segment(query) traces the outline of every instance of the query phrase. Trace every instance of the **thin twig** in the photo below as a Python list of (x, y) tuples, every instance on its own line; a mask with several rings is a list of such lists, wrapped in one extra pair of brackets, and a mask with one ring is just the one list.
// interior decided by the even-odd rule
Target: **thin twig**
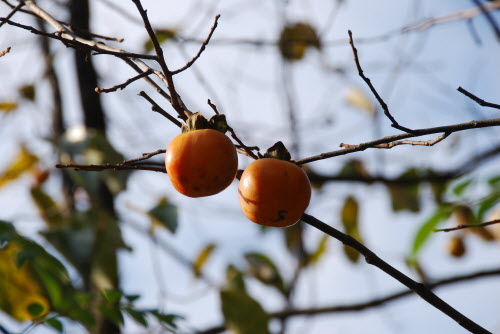
[[(239, 148), (243, 149), (244, 152), (240, 151), (242, 150), (237, 150), (238, 152), (248, 156), (256, 160), (258, 159), (258, 156), (254, 153), (251, 151), (254, 149), (259, 150), (259, 148), (257, 147), (247, 147), (238, 137), (235, 132), (233, 128), (228, 125), (228, 130), (231, 134), (231, 136), (234, 140), (238, 142), (239, 146)], [(212, 103), (210, 99), (209, 98), (207, 102), (217, 115), (219, 115), (219, 112), (216, 105)]]
[(104, 40), (117, 42), (121, 44), (124, 40), (124, 38), (117, 38), (94, 33), (85, 30), (79, 29), (69, 24), (66, 24), (61, 21), (58, 21), (61, 23), (65, 25), (69, 28), (74, 32), (80, 35), (97, 38)]
[(435, 229), (432, 231), (437, 232), (447, 232), (459, 230), (469, 228), (482, 228), (486, 226), (492, 225), (500, 223), (500, 219), (496, 219), (494, 220), (477, 224), (467, 224), (459, 225), (455, 227), (451, 228), (439, 229)]
[(354, 249), (364, 256), (367, 263), (375, 266), (383, 271), (413, 291), (430, 304), (451, 318), (455, 320), (458, 324), (472, 333), (491, 333), (452, 307), (436, 295), (427, 287), (423, 284), (415, 281), (387, 263), (380, 258), (372, 251), (352, 237), (343, 233), (312, 216), (304, 214), (300, 220), (314, 227), (340, 241), (345, 245)]
[(71, 168), (77, 171), (83, 170), (86, 171), (92, 171), (115, 170), (138, 170), (153, 171), (157, 172), (166, 173), (165, 168), (148, 166), (140, 165), (133, 165), (111, 164), (96, 165), (94, 164), (89, 165), (69, 164), (56, 164), (55, 167), (58, 168)]
[[(21, 9), (24, 5), (24, 4), (25, 3), (21, 2), (16, 6), (12, 9), (12, 11), (4, 18), (7, 20), (8, 20), (13, 17), (15, 13)], [(0, 29), (5, 23), (5, 21), (1, 22), (0, 23)]]
[(43, 36), (58, 40), (62, 42), (67, 46), (75, 48), (80, 48), (89, 50), (97, 52), (99, 54), (106, 54), (115, 56), (120, 57), (127, 57), (141, 59), (156, 59), (154, 55), (141, 54), (128, 52), (108, 47), (104, 44), (89, 40), (84, 39), (79, 37), (68, 37), (68, 33), (63, 33), (62, 34), (60, 30), (57, 34), (46, 33), (39, 30), (31, 26), (25, 25), (9, 20), (5, 18), (0, 18), (0, 22), (6, 23), (13, 26), (26, 30), (34, 34)]
[(219, 18), (220, 18), (220, 14), (219, 14), (215, 16), (215, 20), (213, 25), (211, 28), (209, 33), (207, 37), (203, 42), (201, 47), (197, 54), (185, 65), (181, 68), (177, 70), (171, 71), (172, 75), (175, 75), (181, 72), (182, 72), (192, 66), (201, 55), (210, 41), (211, 38), (214, 32), (217, 27)]
[(175, 118), (169, 114), (154, 101), (148, 94), (143, 91), (141, 91), (138, 95), (146, 99), (152, 106), (152, 110), (162, 115), (168, 119), (173, 123), (180, 128), (181, 126), (182, 128), (182, 123)]
[(0, 324), (0, 332), (3, 334), (11, 334), (7, 329)]
[(476, 102), (480, 105), (482, 106), (489, 107), (497, 109), (500, 109), (500, 104), (496, 104), (488, 102), (485, 101), (471, 93), (461, 87), (460, 86), (457, 90), (468, 97)]
[(10, 52), (11, 48), (12, 47), (7, 47), (7, 49), (1, 52), (0, 53), (0, 57), (2, 57), (6, 55), (6, 54)]
[(120, 165), (124, 165), (132, 163), (146, 160), (156, 155), (166, 153), (166, 150), (162, 149), (159, 149), (159, 150), (149, 153), (144, 153), (143, 152), (142, 157), (133, 159), (126, 160), (121, 163), (120, 164)]
[[(394, 148), (392, 147), (401, 145), (424, 146), (432, 146), (440, 142), (446, 138), (450, 135), (450, 133), (446, 133), (432, 140), (424, 141), (413, 141), (409, 140), (397, 141), (385, 144), (381, 144), (374, 146), (372, 147), (374, 148), (378, 148), (387, 149)], [(354, 148), (358, 145), (351, 145), (342, 143), (338, 146), (345, 148)]]
[(372, 84), (370, 79), (365, 76), (360, 64), (357, 50), (354, 44), (354, 42), (352, 37), (352, 33), (349, 29), (348, 33), (349, 35), (349, 43), (351, 46), (353, 53), (355, 62), (358, 72), (359, 76), (365, 81), (381, 106), (385, 115), (392, 122), (391, 126), (395, 128), (409, 133), (414, 133), (411, 129), (401, 126), (390, 113), (387, 105), (380, 96)]
[(494, 31), (496, 35), (497, 40), (500, 41), (500, 29), (497, 24), (494, 18), (484, 4), (479, 0), (472, 0), (473, 3), (479, 8), (480, 8), (486, 19), (489, 23)]
[(161, 67), (167, 83), (171, 98), (171, 102), (172, 106), (177, 112), (181, 118), (181, 119), (185, 121), (191, 113), (191, 112), (182, 107), (180, 101), (180, 97), (176, 91), (173, 79), (172, 73), (169, 69), (164, 57), (162, 49), (154, 31), (147, 15), (147, 11), (143, 7), (140, 0), (132, 0), (136, 6), (143, 20), (144, 25), (153, 44), (156, 54), (155, 59)]
[(322, 153), (318, 155), (294, 161), (296, 164), (300, 165), (316, 161), (366, 150), (366, 149), (374, 147), (381, 144), (390, 143), (398, 140), (431, 134), (440, 133), (452, 133), (472, 129), (484, 128), (485, 127), (500, 126), (500, 118), (496, 119), (492, 119), (462, 123), (452, 125), (435, 127), (431, 128), (413, 130), (413, 133), (405, 133), (384, 137), (376, 140), (355, 145), (353, 147), (329, 152)]
[(494, 147), (476, 155), (472, 156), (456, 168), (451, 169), (447, 171), (438, 171), (431, 173), (425, 173), (422, 175), (391, 177), (387, 177), (383, 175), (344, 175), (340, 174), (332, 175), (327, 175), (319, 174), (312, 170), (307, 171), (308, 176), (311, 183), (322, 183), (331, 181), (340, 182), (359, 182), (368, 184), (377, 183), (404, 185), (409, 185), (426, 182), (446, 182), (462, 176), (472, 171), (476, 168), (490, 159), (499, 155), (500, 153), (500, 144)]
[(96, 87), (95, 90), (98, 93), (105, 93), (114, 92), (118, 90), (118, 89), (122, 90), (130, 84), (135, 81), (145, 77), (148, 76), (153, 73), (153, 69), (149, 69), (129, 79), (123, 83), (106, 89), (107, 88), (100, 88)]

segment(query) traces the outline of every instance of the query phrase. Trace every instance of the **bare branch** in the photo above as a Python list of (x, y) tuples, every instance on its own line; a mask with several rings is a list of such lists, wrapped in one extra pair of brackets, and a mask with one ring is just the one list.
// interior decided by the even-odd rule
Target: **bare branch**
[[(21, 2), (16, 6), (12, 9), (12, 11), (4, 18), (7, 20), (8, 20), (13, 17), (15, 13), (21, 9), (24, 5), (24, 4), (25, 3)], [(5, 23), (5, 21), (1, 21), (3, 22), (0, 22), (0, 29)]]
[(173, 76), (187, 69), (192, 66), (201, 55), (210, 41), (211, 38), (214, 32), (217, 27), (218, 21), (220, 17), (220, 13), (216, 15), (214, 23), (207, 37), (203, 42), (201, 47), (197, 54), (185, 65), (181, 68), (177, 70), (171, 72)]
[(489, 11), (485, 5), (478, 0), (472, 0), (473, 3), (479, 8), (484, 15), (486, 19), (489, 23), (494, 31), (496, 35), (497, 40), (500, 41), (500, 29), (497, 24), (494, 18)]
[(459, 11), (449, 14), (444, 15), (439, 17), (431, 18), (414, 25), (407, 26), (402, 29), (402, 32), (419, 31), (425, 30), (430, 28), (436, 25), (450, 22), (460, 20), (467, 20), (472, 18), (480, 14), (485, 11), (489, 11), (488, 12), (500, 9), (500, 0), (492, 1), (491, 2), (485, 3), (480, 7), (475, 7), (468, 9)]
[[(450, 135), (450, 133), (446, 133), (434, 139), (426, 141), (411, 141), (409, 140), (397, 141), (385, 144), (380, 144), (372, 147), (375, 148), (389, 149), (395, 146), (403, 145), (422, 146), (432, 146), (440, 142), (446, 138)], [(345, 148), (354, 148), (358, 145), (351, 145), (342, 143), (338, 146)]]
[(155, 56), (144, 54), (133, 53), (108, 47), (103, 43), (85, 39), (78, 37), (70, 38), (67, 33), (61, 33), (60, 30), (57, 34), (45, 33), (31, 26), (25, 25), (11, 21), (5, 18), (0, 18), (0, 22), (5, 23), (28, 31), (34, 34), (43, 36), (58, 40), (62, 42), (67, 46), (70, 46), (74, 48), (79, 48), (94, 51), (98, 54), (106, 54), (121, 57), (127, 57), (141, 59), (155, 59)]
[(1, 52), (0, 53), (0, 57), (2, 57), (6, 55), (6, 54), (10, 52), (11, 48), (12, 47), (7, 47), (7, 49)]
[(92, 164), (90, 165), (68, 164), (56, 164), (55, 167), (58, 168), (71, 168), (77, 171), (83, 170), (86, 171), (92, 171), (115, 170), (140, 170), (153, 171), (157, 172), (166, 173), (165, 168), (140, 165), (133, 165), (111, 164), (96, 165)]
[(459, 225), (455, 227), (451, 228), (441, 229), (435, 229), (432, 231), (437, 232), (447, 232), (459, 230), (469, 228), (482, 228), (486, 226), (492, 225), (500, 223), (500, 219), (496, 219), (494, 220), (482, 223), (476, 224), (469, 224)]
[(143, 20), (144, 25), (153, 44), (156, 54), (155, 59), (159, 64), (162, 69), (163, 73), (165, 77), (170, 94), (172, 107), (176, 110), (179, 115), (183, 120), (187, 120), (187, 117), (192, 113), (184, 108), (183, 108), (180, 102), (180, 97), (177, 92), (175, 88), (172, 73), (169, 69), (164, 57), (162, 49), (150, 22), (146, 11), (143, 7), (140, 0), (132, 0), (136, 6)]
[(95, 88), (96, 93), (105, 93), (114, 92), (118, 90), (118, 89), (122, 90), (126, 87), (133, 82), (142, 78), (148, 76), (153, 73), (153, 69), (149, 69), (129, 79), (123, 83), (112, 87), (107, 89), (103, 88)]
[(175, 118), (169, 114), (154, 101), (148, 94), (143, 91), (141, 91), (138, 95), (146, 99), (152, 106), (152, 110), (162, 115), (168, 119), (173, 123), (180, 128), (181, 126), (182, 128), (182, 123)]
[(300, 220), (314, 227), (340, 241), (345, 245), (354, 249), (364, 256), (367, 263), (375, 266), (404, 285), (417, 294), (423, 299), (436, 308), (457, 322), (462, 327), (473, 333), (491, 333), (459, 312), (436, 295), (427, 287), (423, 284), (415, 281), (387, 263), (380, 258), (372, 251), (352, 237), (343, 233), (308, 214), (304, 214)]
[(492, 119), (479, 121), (474, 121), (445, 126), (434, 127), (432, 128), (411, 130), (414, 132), (412, 133), (406, 133), (384, 137), (376, 140), (355, 145), (349, 148), (324, 153), (295, 161), (296, 164), (300, 165), (316, 161), (366, 150), (369, 148), (373, 148), (378, 145), (383, 144), (390, 143), (398, 140), (431, 134), (440, 133), (452, 133), (471, 129), (475, 129), (487, 127), (500, 126), (500, 118), (496, 119)]
[(159, 150), (149, 153), (144, 153), (143, 152), (142, 157), (128, 160), (123, 161), (120, 165), (124, 165), (137, 162), (146, 160), (156, 155), (166, 153), (166, 150), (163, 149), (159, 149)]
[(414, 133), (411, 129), (401, 126), (390, 113), (387, 105), (380, 96), (372, 84), (370, 79), (365, 76), (360, 64), (356, 47), (355, 47), (352, 36), (352, 32), (350, 30), (348, 31), (349, 37), (349, 42), (351, 46), (359, 76), (364, 80), (369, 87), (372, 92), (375, 96), (387, 118), (392, 122), (391, 126), (395, 128), (409, 133)]
[[(248, 156), (256, 160), (258, 157), (254, 152), (253, 154), (252, 150), (257, 150), (258, 152), (259, 148), (257, 147), (249, 147), (244, 144), (237, 136), (233, 128), (228, 125), (228, 130), (231, 134), (231, 136), (237, 143), (238, 141), (239, 147), (244, 151), (238, 150), (236, 150), (240, 153)], [(218, 116), (219, 112), (215, 104), (212, 103), (210, 99), (209, 98), (207, 102)]]
[(446, 171), (440, 171), (433, 173), (426, 173), (425, 175), (403, 176), (393, 178), (382, 175), (357, 175), (347, 176), (336, 174), (338, 175), (327, 175), (319, 174), (312, 170), (307, 171), (308, 176), (310, 181), (320, 183), (331, 181), (340, 182), (359, 182), (368, 184), (377, 183), (405, 185), (427, 182), (444, 182), (452, 180), (472, 171), (480, 165), (486, 162), (490, 159), (500, 154), (500, 145), (473, 156), (456, 168)]
[(489, 107), (497, 109), (500, 109), (500, 105), (488, 102), (485, 101), (474, 95), (463, 88), (461, 87), (460, 86), (457, 90), (463, 94), (476, 102), (480, 105), (482, 106)]

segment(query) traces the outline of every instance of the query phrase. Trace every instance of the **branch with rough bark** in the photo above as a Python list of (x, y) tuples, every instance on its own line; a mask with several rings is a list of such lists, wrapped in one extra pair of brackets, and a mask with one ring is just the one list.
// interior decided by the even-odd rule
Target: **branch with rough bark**
[(497, 219), (486, 222), (477, 224), (473, 224), (459, 225), (455, 227), (451, 228), (439, 229), (434, 229), (434, 232), (449, 232), (463, 229), (472, 228), (481, 228), (492, 225), (500, 223), (500, 219)]
[[(368, 310), (413, 295), (413, 291), (409, 290), (403, 290), (398, 292), (392, 293), (385, 296), (355, 303), (335, 305), (320, 307), (300, 308), (290, 309), (269, 313), (269, 317), (281, 319), (304, 316), (310, 316), (363, 311)], [(434, 289), (444, 287), (477, 279), (493, 277), (500, 275), (500, 267), (494, 269), (484, 270), (462, 275), (452, 276), (434, 281), (436, 282), (425, 284), (430, 289)], [(224, 332), (226, 329), (224, 325), (220, 325), (198, 332), (198, 334), (215, 334)]]

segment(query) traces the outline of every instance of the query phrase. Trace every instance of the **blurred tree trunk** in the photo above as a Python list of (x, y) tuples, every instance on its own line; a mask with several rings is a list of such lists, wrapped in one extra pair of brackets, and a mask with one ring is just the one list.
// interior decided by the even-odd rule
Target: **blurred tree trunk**
[[(84, 115), (84, 123), (87, 128), (98, 130), (101, 134), (106, 135), (106, 121), (99, 94), (95, 93), (95, 88), (98, 87), (97, 75), (92, 60), (89, 53), (79, 50), (75, 50), (74, 56), (82, 108)], [(90, 31), (90, 9), (88, 0), (70, 0), (70, 25), (82, 31)], [(116, 218), (116, 213), (114, 207), (114, 196), (105, 184), (101, 181), (99, 191), (97, 197), (93, 199), (92, 205), (96, 206)], [(107, 334), (120, 333), (120, 329), (113, 323), (106, 319), (98, 319), (97, 333), (102, 334)], [(117, 263), (116, 252), (113, 254), (107, 254), (108, 266), (113, 267), (113, 271), (117, 272)], [(92, 281), (91, 277), (86, 277), (85, 279), (91, 292), (97, 296), (101, 295), (99, 289)], [(100, 243), (105, 242), (104, 237), (98, 233), (96, 237), (94, 253), (98, 251)], [(115, 289), (119, 287), (118, 275), (114, 275), (115, 279), (112, 283)]]

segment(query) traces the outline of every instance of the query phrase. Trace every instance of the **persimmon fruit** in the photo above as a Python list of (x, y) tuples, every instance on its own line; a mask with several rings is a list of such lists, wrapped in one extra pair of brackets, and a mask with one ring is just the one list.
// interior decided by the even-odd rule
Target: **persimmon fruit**
[(240, 204), (243, 211), (247, 218), (256, 223), (262, 225), (276, 227), (285, 227), (290, 226), (298, 222), (309, 204), (311, 193), (311, 186), (308, 178), (305, 172), (298, 166), (288, 161), (271, 158), (263, 158), (252, 162), (244, 171), (240, 180), (238, 192)]
[(176, 190), (182, 194), (189, 197), (200, 197), (213, 195), (219, 193), (230, 185), (233, 181), (236, 175), (238, 166), (238, 161), (236, 149), (230, 139), (220, 131), (209, 129), (203, 129), (185, 132), (175, 137), (170, 143), (166, 151), (165, 162), (166, 169), (172, 183)]

